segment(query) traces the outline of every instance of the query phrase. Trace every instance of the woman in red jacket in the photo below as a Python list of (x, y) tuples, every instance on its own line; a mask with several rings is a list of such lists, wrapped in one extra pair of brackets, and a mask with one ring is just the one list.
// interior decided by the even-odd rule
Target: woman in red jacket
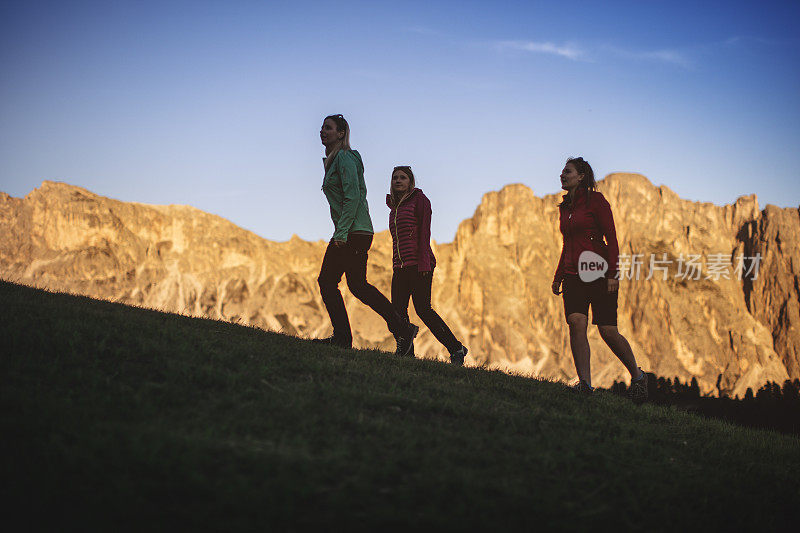
[[(575, 388), (581, 392), (591, 393), (590, 349), (587, 337), (588, 309), (592, 308), (592, 323), (598, 326), (600, 336), (631, 374), (630, 398), (641, 402), (647, 398), (647, 375), (638, 367), (629, 343), (617, 330), (617, 310), (619, 281), (618, 270), (619, 249), (610, 205), (600, 192), (595, 191), (595, 181), (592, 167), (581, 157), (568, 159), (560, 177), (562, 189), (568, 191), (560, 205), (560, 228), (563, 238), (562, 251), (552, 284), (553, 294), (563, 294), (564, 310), (570, 333), (570, 343), (579, 380)], [(607, 269), (603, 277), (595, 268), (601, 263), (600, 258), (606, 262)]]
[(408, 311), (409, 297), (413, 298), (414, 306), (418, 315), (438, 341), (444, 345), (450, 354), (450, 362), (462, 366), (468, 350), (455, 336), (438, 314), (431, 308), (431, 293), (433, 272), (436, 262), (430, 244), (431, 203), (421, 190), (415, 187), (414, 174), (409, 166), (396, 166), (393, 171), (391, 179), (390, 192), (387, 196), (387, 205), (390, 209), (389, 226), (393, 242), (393, 255), (392, 302), (398, 313), (408, 321)]

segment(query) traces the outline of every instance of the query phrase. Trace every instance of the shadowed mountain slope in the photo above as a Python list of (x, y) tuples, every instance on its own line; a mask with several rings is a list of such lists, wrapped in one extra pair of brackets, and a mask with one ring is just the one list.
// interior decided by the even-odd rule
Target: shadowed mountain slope
[(56, 294), (0, 281), (0, 408), (0, 458), (6, 523), (26, 524), (25, 531), (62, 531), (74, 525), (88, 531), (374, 531), (408, 529), (455, 531), (585, 530), (609, 523), (623, 529), (793, 531), (799, 516), (800, 439), (770, 431), (749, 429), (650, 404), (638, 405), (602, 390), (589, 397), (575, 394), (562, 384), (370, 351), (342, 350), (235, 324), (181, 316), (64, 294)]

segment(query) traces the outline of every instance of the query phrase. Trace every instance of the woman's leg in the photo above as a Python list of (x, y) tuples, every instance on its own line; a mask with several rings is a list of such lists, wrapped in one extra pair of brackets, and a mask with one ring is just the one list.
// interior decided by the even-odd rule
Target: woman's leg
[(337, 344), (348, 346), (352, 345), (352, 337), (350, 325), (346, 309), (338, 285), (345, 270), (349, 251), (344, 247), (339, 247), (329, 244), (326, 250), (318, 279), (322, 299), (330, 318), (333, 329), (333, 337)]
[(408, 307), (413, 285), (413, 279), (410, 279), (408, 269), (393, 269), (391, 289), (391, 301), (396, 311), (405, 321), (409, 321), (408, 312)]
[(591, 386), (590, 349), (587, 334), (588, 319), (587, 315), (579, 313), (572, 313), (567, 316), (567, 322), (569, 327), (570, 339), (570, 343), (578, 378)]
[(449, 353), (452, 354), (461, 348), (462, 344), (456, 338), (450, 329), (439, 315), (432, 309), (431, 302), (431, 296), (433, 272), (427, 276), (423, 276), (418, 272), (414, 272), (412, 292), (413, 303), (417, 314), (438, 341), (445, 346)]
[(368, 252), (372, 242), (372, 235), (351, 234), (348, 239), (347, 247), (352, 248), (346, 264), (345, 271), (348, 287), (354, 296), (381, 316), (386, 322), (389, 330), (396, 338), (407, 334), (409, 329), (408, 322), (397, 313), (389, 300), (376, 288), (367, 282), (366, 275)]
[(567, 275), (562, 282), (562, 294), (565, 317), (569, 327), (570, 343), (577, 374), (580, 380), (591, 386), (590, 351), (587, 334), (589, 303), (589, 286), (580, 280), (577, 275)]
[(620, 334), (616, 325), (599, 325), (598, 330), (603, 340), (624, 365), (631, 375), (632, 379), (639, 378), (639, 369), (630, 345), (626, 338)]
[(607, 280), (602, 279), (592, 283), (590, 293), (593, 319), (593, 323), (597, 325), (601, 337), (614, 354), (619, 358), (631, 375), (632, 379), (640, 378), (640, 372), (631, 348), (627, 340), (619, 333), (617, 325), (617, 316), (619, 291), (608, 291)]

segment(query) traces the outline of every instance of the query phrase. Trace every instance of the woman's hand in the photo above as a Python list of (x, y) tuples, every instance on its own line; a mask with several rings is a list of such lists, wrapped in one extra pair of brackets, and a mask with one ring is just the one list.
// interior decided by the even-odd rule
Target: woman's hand
[(561, 294), (560, 285), (561, 287), (562, 281), (558, 280), (560, 281), (553, 282), (552, 287), (552, 292), (556, 295), (557, 295)]
[(615, 278), (608, 278), (607, 281), (607, 288), (609, 293), (618, 291), (619, 286), (619, 280)]

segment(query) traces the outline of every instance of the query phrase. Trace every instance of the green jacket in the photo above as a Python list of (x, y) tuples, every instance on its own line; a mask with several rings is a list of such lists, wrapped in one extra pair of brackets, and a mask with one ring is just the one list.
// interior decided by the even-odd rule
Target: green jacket
[(330, 212), (335, 228), (333, 240), (346, 241), (349, 234), (354, 231), (370, 233), (374, 233), (366, 197), (367, 190), (364, 178), (364, 167), (360, 154), (354, 150), (340, 150), (325, 174), (322, 189), (330, 206)]

